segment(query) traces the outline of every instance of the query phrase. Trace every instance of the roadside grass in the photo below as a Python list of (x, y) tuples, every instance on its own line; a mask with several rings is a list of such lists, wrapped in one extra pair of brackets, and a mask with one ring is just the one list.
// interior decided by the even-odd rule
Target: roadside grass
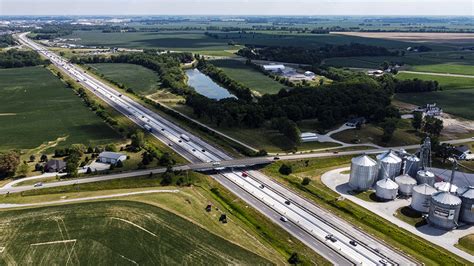
[[(144, 177), (105, 181), (89, 185), (85, 184), (80, 185), (80, 189), (60, 189), (64, 192), (47, 189), (40, 189), (41, 193), (28, 193), (24, 196), (20, 193), (14, 193), (0, 196), (0, 203), (34, 203), (65, 199), (89, 197), (155, 189), (179, 189), (180, 193), (163, 193), (129, 196), (120, 199), (139, 201), (154, 205), (184, 216), (207, 229), (249, 249), (280, 265), (285, 264), (290, 254), (297, 251), (305, 265), (329, 265), (328, 262), (254, 209), (248, 206), (237, 197), (223, 187), (210, 177), (190, 172), (194, 177), (192, 186), (181, 187), (171, 186), (164, 187), (159, 185), (160, 176), (156, 175), (152, 178)], [(227, 214), (228, 224), (221, 224), (218, 220), (222, 212)], [(212, 204), (213, 208), (210, 213), (203, 211), (207, 204)]]
[(458, 240), (458, 244), (455, 244), (456, 247), (462, 250), (467, 252), (472, 255), (474, 255), (474, 234), (470, 234), (468, 235), (463, 237)]
[(472, 99), (474, 99), (474, 88), (469, 89), (464, 89), (448, 90), (431, 92), (419, 93), (400, 93), (395, 95), (395, 99), (404, 102), (417, 105), (422, 105), (435, 102), (436, 104), (442, 108), (444, 112), (467, 119), (474, 120), (474, 109), (472, 106)]
[(237, 60), (225, 59), (221, 59), (219, 60), (213, 60), (209, 62), (214, 65), (218, 67), (224, 71), (229, 77), (238, 82), (261, 94), (274, 94), (278, 93), (282, 89), (286, 87), (278, 82), (247, 65), (243, 62)]
[(446, 90), (465, 89), (472, 89), (474, 86), (474, 78), (451, 77), (447, 76), (441, 76), (421, 74), (405, 73), (397, 73), (396, 78), (399, 79), (412, 79), (429, 80), (433, 80), (438, 82), (442, 91)]
[(0, 150), (15, 149), (32, 149), (48, 142), (64, 138), (64, 140), (56, 142), (57, 147), (67, 147), (72, 144), (79, 143), (87, 145), (100, 145), (123, 140), (119, 135), (85, 106), (79, 98), (44, 67), (27, 67), (23, 68), (0, 69), (0, 115), (0, 134), (1, 138), (0, 145)]
[(387, 143), (383, 143), (381, 138), (383, 134), (383, 130), (381, 128), (371, 124), (367, 124), (363, 126), (360, 130), (356, 129), (351, 129), (339, 132), (332, 135), (333, 138), (340, 141), (348, 143), (371, 143), (376, 144), (380, 146), (400, 146), (416, 144), (420, 144), (420, 139), (415, 133), (408, 121), (401, 120), (391, 140)]
[(95, 64), (89, 64), (85, 67), (90, 67), (96, 72), (103, 75), (106, 79), (113, 80), (118, 83), (123, 84), (127, 88), (134, 89), (132, 90), (139, 94), (146, 95), (156, 92), (160, 85), (159, 77), (158, 74), (151, 70), (139, 65), (122, 63), (99, 63)]
[[(278, 171), (279, 167), (283, 162), (277, 162), (270, 165), (263, 169), (265, 173), (273, 177), (282, 184), (301, 193), (305, 197), (311, 200), (349, 222), (380, 239), (404, 253), (427, 265), (458, 265), (469, 264), (468, 261), (449, 252), (431, 243), (404, 230), (364, 208), (345, 199), (341, 199), (338, 194), (325, 186), (319, 178), (323, 173), (332, 169), (342, 167), (350, 163), (351, 156), (345, 156), (338, 159), (332, 158), (322, 158), (306, 160), (307, 162), (300, 160), (293, 162), (285, 162), (293, 165), (294, 173), (287, 176), (281, 175)], [(307, 186), (301, 184), (303, 177), (308, 177), (312, 180)], [(309, 167), (304, 167), (307, 163)]]
[[(254, 253), (228, 241), (175, 214), (151, 205), (137, 202), (125, 201), (110, 201), (106, 202), (91, 202), (51, 207), (6, 211), (0, 212), (1, 221), (8, 221), (7, 225), (3, 226), (1, 240), (5, 248), (0, 255), (0, 259), (7, 264), (15, 263), (22, 264), (29, 263), (64, 264), (70, 262), (74, 264), (120, 264), (133, 262), (137, 264), (166, 264), (170, 263), (185, 264), (191, 263), (206, 264), (267, 264), (271, 262)], [(54, 241), (69, 241), (69, 242), (54, 243)]]
[(422, 213), (418, 212), (419, 211), (414, 210), (408, 206), (407, 206), (397, 209), (396, 211), (393, 215), (399, 219), (415, 227), (417, 227), (428, 224), (427, 223), (427, 221), (422, 217)]
[(371, 191), (354, 191), (352, 192), (354, 196), (365, 201), (370, 202), (379, 202), (377, 199), (377, 198), (374, 191), (370, 190)]

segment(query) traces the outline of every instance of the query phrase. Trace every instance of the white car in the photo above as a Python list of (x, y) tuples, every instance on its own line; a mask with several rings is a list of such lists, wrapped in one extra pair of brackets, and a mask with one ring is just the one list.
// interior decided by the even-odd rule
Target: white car
[(41, 182), (37, 182), (39, 183), (35, 183), (34, 186), (35, 187), (40, 187), (44, 184)]
[(287, 222), (288, 220), (286, 217), (282, 216), (281, 216), (280, 220), (284, 222)]

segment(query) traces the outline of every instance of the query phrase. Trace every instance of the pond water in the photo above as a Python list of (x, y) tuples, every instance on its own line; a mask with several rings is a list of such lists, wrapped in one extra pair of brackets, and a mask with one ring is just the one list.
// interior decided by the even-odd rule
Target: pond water
[(232, 98), (236, 98), (235, 95), (231, 94), (229, 91), (215, 83), (211, 78), (196, 69), (189, 69), (185, 71), (188, 78), (188, 85), (193, 87), (198, 93), (212, 99), (221, 100), (219, 99), (234, 97)]

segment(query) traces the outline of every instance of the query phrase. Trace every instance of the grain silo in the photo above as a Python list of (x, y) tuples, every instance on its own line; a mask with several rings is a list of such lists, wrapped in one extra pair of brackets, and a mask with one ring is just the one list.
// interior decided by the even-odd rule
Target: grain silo
[(417, 173), (420, 168), (420, 160), (417, 156), (413, 155), (410, 155), (405, 157), (405, 173), (409, 175), (414, 178), (416, 178)]
[(352, 189), (362, 191), (371, 188), (375, 181), (377, 176), (378, 170), (377, 162), (365, 154), (361, 156), (352, 158), (351, 163), (351, 170), (350, 174), (349, 185)]
[(410, 206), (413, 209), (420, 212), (427, 213), (429, 212), (429, 209), (432, 195), (437, 192), (434, 188), (425, 183), (413, 187), (412, 196), (412, 200)]
[(435, 189), (437, 189), (439, 191), (444, 191), (454, 193), (458, 190), (458, 187), (456, 185), (452, 184), (449, 182), (441, 181), (443, 182), (436, 182), (434, 185)]
[(448, 230), (455, 228), (458, 224), (458, 220), (462, 203), (460, 198), (447, 192), (443, 191), (440, 191), (433, 194), (429, 210), (428, 220), (430, 224), (436, 227)]
[(470, 186), (468, 187), (462, 187), (458, 189), (457, 193), (461, 200), (462, 201), (460, 215), (459, 219), (464, 222), (472, 224), (474, 224), (474, 209), (473, 211), (474, 203), (474, 186)]
[(398, 192), (398, 188), (399, 188), (398, 184), (388, 178), (384, 178), (384, 179), (377, 181), (375, 186), (376, 190), (376, 195), (379, 199), (386, 200), (392, 200), (396, 198)]
[(431, 172), (427, 170), (420, 170), (417, 172), (416, 179), (418, 183), (419, 184), (423, 184), (425, 183), (431, 186), (434, 186), (435, 180), (435, 175)]
[(399, 193), (404, 196), (411, 196), (413, 187), (417, 185), (417, 183), (415, 179), (410, 176), (406, 174), (398, 176), (395, 179), (396, 184), (399, 186)]
[(385, 178), (389, 178), (393, 180), (394, 178), (400, 174), (402, 161), (400, 157), (399, 157), (394, 153), (390, 150), (388, 151), (383, 153), (377, 156), (378, 166), (379, 168), (378, 179), (381, 180)]

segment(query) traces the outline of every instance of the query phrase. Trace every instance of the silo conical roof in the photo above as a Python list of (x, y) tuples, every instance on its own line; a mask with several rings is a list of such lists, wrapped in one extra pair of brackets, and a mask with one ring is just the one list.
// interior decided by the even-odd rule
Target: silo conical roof
[(391, 189), (398, 189), (399, 186), (395, 182), (388, 178), (384, 178), (384, 179), (377, 181), (377, 186), (382, 187), (380, 188)]
[(441, 191), (443, 191), (456, 192), (458, 188), (456, 185), (452, 184), (449, 182), (441, 181), (443, 182), (438, 182), (434, 184), (435, 188)]
[(474, 199), (474, 186), (466, 186), (468, 187), (464, 187), (458, 188), (457, 192), (460, 197), (471, 199)]
[(393, 153), (394, 152), (390, 150), (381, 154), (376, 157), (379, 161), (390, 163), (401, 163), (401, 158), (397, 156), (397, 155)]
[(361, 155), (363, 156), (355, 157), (352, 159), (352, 163), (362, 166), (373, 166), (377, 165), (377, 162), (368, 156), (366, 155)]
[(433, 194), (433, 197), (432, 197), (434, 201), (447, 205), (460, 205), (461, 203), (461, 199), (458, 197), (453, 195), (448, 192), (444, 191), (440, 191)]
[(407, 174), (402, 174), (404, 175), (397, 176), (395, 179), (395, 180), (397, 183), (410, 184), (416, 185), (417, 184), (416, 180)]
[(437, 190), (429, 185), (425, 183), (418, 185), (413, 188), (413, 190), (416, 190), (416, 192), (427, 195), (429, 194), (429, 195), (433, 194), (438, 191)]

